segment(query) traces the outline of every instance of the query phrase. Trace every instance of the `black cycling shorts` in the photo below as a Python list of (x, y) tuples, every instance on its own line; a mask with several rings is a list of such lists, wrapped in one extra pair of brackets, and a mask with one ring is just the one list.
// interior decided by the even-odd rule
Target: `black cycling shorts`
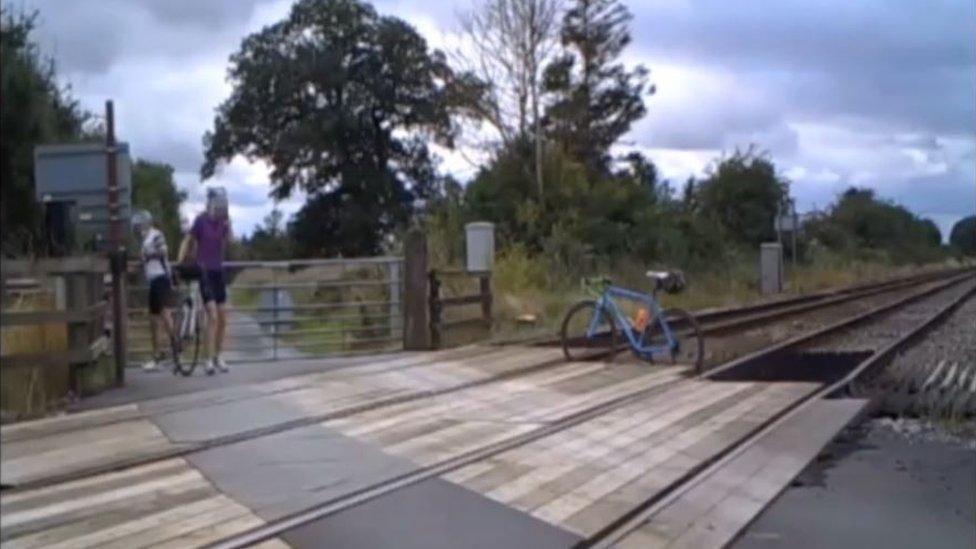
[(202, 298), (204, 303), (215, 302), (218, 304), (225, 304), (227, 297), (226, 287), (223, 270), (207, 270), (203, 272), (200, 282), (200, 289)]
[(150, 281), (149, 288), (149, 311), (151, 315), (157, 315), (161, 314), (164, 308), (168, 307), (171, 300), (171, 296), (172, 288), (168, 276), (157, 276)]

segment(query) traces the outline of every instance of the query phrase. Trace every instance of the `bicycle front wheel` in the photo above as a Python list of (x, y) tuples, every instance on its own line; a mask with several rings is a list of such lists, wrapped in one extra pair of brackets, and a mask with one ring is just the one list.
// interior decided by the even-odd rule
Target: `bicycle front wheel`
[[(648, 324), (643, 333), (640, 341), (642, 349), (649, 349), (643, 353), (652, 360), (669, 359), (672, 364), (676, 363), (690, 366), (695, 374), (700, 374), (703, 368), (704, 350), (704, 339), (696, 319), (687, 311), (675, 308), (666, 310), (662, 313), (663, 319), (655, 319)], [(670, 345), (665, 336), (662, 326), (662, 322), (666, 322), (672, 334), (673, 339)]]
[(178, 328), (179, 346), (180, 350), (179, 359), (174, 362), (174, 373), (178, 373), (184, 376), (191, 376), (198, 363), (202, 338), (201, 331), (201, 324), (199, 315), (194, 314), (192, 307), (185, 305), (180, 310)]
[(616, 327), (609, 313), (605, 310), (598, 307), (596, 301), (583, 301), (573, 306), (567, 313), (563, 321), (561, 329), (561, 339), (563, 351), (567, 360), (572, 361), (593, 360), (602, 359), (612, 361), (616, 353), (617, 335)]

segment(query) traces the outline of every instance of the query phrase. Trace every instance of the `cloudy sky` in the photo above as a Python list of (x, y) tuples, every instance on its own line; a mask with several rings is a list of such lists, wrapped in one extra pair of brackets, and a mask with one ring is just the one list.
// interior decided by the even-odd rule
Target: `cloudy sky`
[[(971, 0), (882, 1), (820, 0), (630, 0), (627, 4), (635, 16), (628, 61), (645, 63), (659, 92), (647, 101), (649, 115), (634, 127), (620, 147), (643, 150), (655, 160), (664, 176), (678, 182), (701, 171), (723, 151), (754, 143), (767, 150), (790, 180), (800, 211), (824, 206), (849, 185), (867, 186), (935, 221), (947, 232), (952, 223), (976, 208), (976, 3)], [(170, 163), (176, 168), (178, 183), (190, 193), (187, 216), (200, 209), (201, 185), (197, 173), (202, 160), (201, 135), (212, 125), (215, 108), (231, 91), (225, 80), (227, 60), (244, 36), (286, 16), (291, 0), (18, 0), (27, 9), (41, 11), (37, 35), (44, 51), (55, 59), (61, 76), (88, 110), (101, 111), (106, 98), (115, 99), (120, 138), (129, 142), (135, 156)], [(266, 167), (236, 160), (208, 183), (228, 187), (238, 230), (248, 232), (270, 209)], [(409, 20), (434, 45), (448, 43), (457, 26), (455, 13), (466, 1), (376, 0), (377, 10)], [(458, 156), (447, 156), (442, 168), (468, 178), (474, 168)], [(281, 205), (287, 213), (298, 208), (301, 196)]]

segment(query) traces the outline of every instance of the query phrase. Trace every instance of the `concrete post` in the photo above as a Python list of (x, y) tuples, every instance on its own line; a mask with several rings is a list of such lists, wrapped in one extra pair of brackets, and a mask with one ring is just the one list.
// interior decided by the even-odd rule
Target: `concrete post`
[(761, 243), (760, 268), (760, 284), (762, 295), (768, 295), (782, 292), (783, 276), (782, 245), (777, 242)]

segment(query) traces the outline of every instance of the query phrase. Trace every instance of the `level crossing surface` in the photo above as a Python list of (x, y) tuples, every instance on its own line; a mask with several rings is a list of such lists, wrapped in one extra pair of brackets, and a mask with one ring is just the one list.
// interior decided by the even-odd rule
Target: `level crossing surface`
[[(511, 546), (568, 547), (589, 538), (702, 463), (707, 462), (816, 389), (816, 383), (718, 382), (691, 377), (684, 365), (655, 366), (637, 362), (565, 362), (557, 348), (515, 346), (474, 346), (450, 351), (393, 354), (277, 379), (149, 399), (4, 427), (0, 433), (0, 479), (6, 488), (0, 496), (0, 534), (4, 547), (75, 547), (204, 546), (329, 505), (336, 511), (271, 536), (266, 546), (405, 547), (452, 547), (466, 531), (470, 547)], [(386, 486), (394, 487), (364, 501), (353, 501), (355, 495)]]

